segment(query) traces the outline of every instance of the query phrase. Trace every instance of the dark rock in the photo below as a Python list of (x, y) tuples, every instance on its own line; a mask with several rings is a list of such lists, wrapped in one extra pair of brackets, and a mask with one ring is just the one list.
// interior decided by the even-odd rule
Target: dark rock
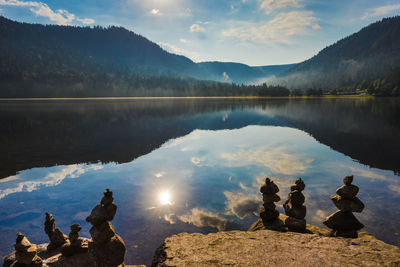
[(115, 235), (115, 231), (111, 223), (109, 222), (105, 222), (99, 226), (94, 226), (90, 229), (90, 233), (94, 243), (97, 243), (102, 244), (107, 242)]
[(304, 232), (306, 229), (306, 220), (302, 219), (298, 219), (293, 217), (287, 217), (285, 221), (285, 226), (288, 227), (289, 230), (293, 231)]
[(74, 224), (70, 226), (71, 230), (69, 234), (69, 240), (70, 242), (64, 244), (61, 248), (61, 252), (63, 256), (68, 257), (75, 255), (75, 254), (84, 253), (88, 252), (88, 243), (79, 237), (79, 231), (82, 229), (79, 224)]
[(266, 195), (268, 194), (263, 194), (263, 201), (264, 203), (268, 203), (279, 202), (281, 198), (280, 199), (279, 195), (274, 194)]
[(266, 179), (265, 183), (261, 186), (260, 191), (263, 194), (267, 194), (267, 195), (271, 194), (275, 194), (279, 192), (279, 188), (278, 187), (274, 182), (269, 179), (271, 178), (266, 178)]
[(349, 176), (345, 176), (343, 179), (343, 183), (346, 185), (351, 185), (353, 181), (353, 175)]
[(353, 176), (347, 176), (343, 178), (344, 185), (336, 190), (337, 195), (332, 195), (331, 198), (332, 202), (336, 205), (336, 207), (340, 210), (328, 216), (323, 222), (326, 226), (333, 230), (333, 235), (344, 237), (348, 237), (353, 238), (358, 236), (357, 231), (363, 228), (365, 226), (360, 222), (359, 222), (352, 212), (360, 212), (364, 209), (364, 205), (356, 196), (359, 190), (358, 186), (352, 185), (353, 180)]
[(332, 195), (331, 198), (332, 201), (339, 210), (345, 211), (358, 212), (362, 212), (365, 206), (364, 205), (359, 198), (355, 197), (351, 199), (345, 199), (343, 198), (338, 195)]
[(91, 223), (93, 225), (100, 225), (106, 221), (108, 220), (108, 214), (106, 209), (103, 205), (99, 204), (92, 209), (91, 213), (86, 219), (86, 221)]
[(37, 254), (37, 247), (35, 244), (31, 244), (29, 241), (22, 233), (18, 232), (17, 235), (16, 242), (14, 246), (16, 251), (15, 256), (16, 262), (15, 262), (10, 266), (26, 265), (30, 266), (31, 265), (36, 265), (41, 264), (42, 260), (41, 259)]
[(299, 219), (304, 219), (306, 215), (306, 208), (305, 206), (295, 207), (289, 202), (288, 201), (283, 205), (286, 215)]
[(340, 211), (340, 210), (327, 217), (326, 219), (323, 223), (328, 227), (334, 230), (343, 232), (356, 231), (361, 230), (364, 226), (364, 225), (358, 221), (356, 217), (353, 215), (351, 211)]
[(274, 210), (276, 209), (276, 205), (272, 202), (265, 202), (263, 205), (263, 206), (265, 210)]
[(121, 237), (116, 234), (105, 244), (97, 245), (94, 243), (90, 245), (90, 250), (93, 250), (96, 256), (97, 260), (97, 266), (102, 267), (108, 267), (119, 266), (124, 261), (124, 257), (126, 249), (124, 242)]
[(277, 209), (271, 210), (265, 210), (264, 206), (261, 206), (260, 211), (260, 216), (263, 221), (267, 222), (271, 222), (275, 220), (279, 217), (279, 211), (275, 210)]
[(55, 250), (59, 248), (64, 244), (68, 242), (68, 237), (62, 233), (60, 229), (59, 228), (55, 228), (55, 220), (52, 215), (52, 214), (45, 212), (46, 217), (44, 225), (44, 229), (49, 238), (50, 242), (47, 248), (50, 252), (50, 250)]
[(336, 190), (336, 193), (343, 198), (347, 199), (351, 199), (356, 196), (359, 190), (359, 189), (357, 186), (353, 185), (344, 185), (342, 186)]
[(288, 200), (290, 199), (291, 206), (292, 205), (296, 207), (301, 207), (305, 201), (305, 197), (304, 196), (300, 191), (296, 190), (291, 192), (290, 192), (288, 196)]

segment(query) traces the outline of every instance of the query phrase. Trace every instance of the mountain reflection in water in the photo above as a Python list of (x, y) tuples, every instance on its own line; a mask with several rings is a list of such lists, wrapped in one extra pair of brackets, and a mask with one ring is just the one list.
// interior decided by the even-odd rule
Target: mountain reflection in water
[(329, 198), (341, 184), (342, 176), (355, 174), (354, 183), (360, 187), (359, 197), (366, 205), (365, 212), (356, 215), (366, 226), (365, 230), (390, 243), (399, 245), (400, 193), (400, 178), (395, 174), (400, 168), (396, 155), (400, 148), (399, 99), (323, 99), (197, 100), (97, 101), (49, 102), (2, 102), (0, 106), (1, 173), (0, 186), (0, 257), (11, 251), (16, 231), (22, 231), (35, 243), (47, 242), (47, 238), (43, 232), (44, 212), (53, 212), (57, 226), (67, 233), (72, 222), (83, 225), (82, 236), (89, 236), (89, 227), (84, 220), (90, 210), (99, 200), (104, 189), (108, 187), (113, 190), (118, 211), (113, 223), (117, 231), (125, 240), (127, 247), (126, 263), (149, 264), (155, 249), (166, 236), (184, 231), (209, 233), (218, 230), (245, 229), (258, 218), (258, 209), (262, 202), (259, 187), (267, 175), (273, 178), (281, 189), (279, 209), (296, 177), (302, 177), (306, 184), (307, 221), (319, 225), (324, 217), (335, 209)]

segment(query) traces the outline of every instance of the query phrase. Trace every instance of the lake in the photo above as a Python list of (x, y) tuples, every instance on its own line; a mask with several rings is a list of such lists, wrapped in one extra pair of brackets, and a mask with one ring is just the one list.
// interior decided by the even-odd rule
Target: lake
[(277, 206), (281, 213), (291, 184), (299, 177), (304, 180), (308, 223), (322, 226), (323, 218), (337, 210), (329, 198), (341, 184), (344, 176), (354, 174), (354, 184), (360, 187), (359, 197), (366, 206), (363, 212), (354, 214), (365, 226), (364, 230), (391, 244), (400, 246), (400, 159), (400, 99), (394, 98), (316, 99), (177, 99), (18, 101), (0, 101), (0, 257), (12, 251), (17, 231), (21, 231), (34, 243), (49, 242), (43, 228), (45, 212), (53, 213), (58, 228), (68, 235), (70, 224), (79, 223), (82, 227), (81, 236), (89, 237), (89, 224), (84, 220), (95, 205), (100, 202), (104, 189), (109, 188), (114, 192), (114, 201), (119, 207), (113, 222), (116, 231), (124, 240), (127, 247), (126, 264), (150, 264), (155, 250), (165, 237), (181, 232), (194, 232), (209, 233), (221, 230), (246, 229), (259, 218), (258, 211), (263, 202), (259, 188), (267, 176), (273, 179), (279, 187), (281, 199)]

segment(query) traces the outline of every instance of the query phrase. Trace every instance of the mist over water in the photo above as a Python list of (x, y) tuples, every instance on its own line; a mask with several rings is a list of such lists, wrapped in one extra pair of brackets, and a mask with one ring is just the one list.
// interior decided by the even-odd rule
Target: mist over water
[(1, 139), (0, 158), (1, 166), (0, 195), (0, 257), (12, 251), (16, 232), (21, 231), (34, 243), (48, 242), (43, 229), (45, 211), (53, 213), (58, 227), (67, 235), (71, 224), (78, 223), (83, 227), (81, 235), (89, 238), (89, 226), (84, 219), (100, 200), (104, 189), (109, 188), (113, 191), (118, 210), (112, 223), (127, 245), (126, 264), (150, 264), (154, 252), (165, 237), (184, 231), (205, 233), (235, 229), (246, 230), (258, 217), (258, 208), (263, 204), (259, 188), (267, 175), (279, 185), (281, 200), (277, 205), (280, 212), (291, 185), (300, 176), (306, 183), (307, 222), (322, 226), (322, 220), (336, 209), (329, 197), (342, 183), (343, 176), (354, 174), (354, 184), (360, 187), (359, 197), (367, 207), (361, 214), (355, 214), (365, 226), (364, 230), (389, 243), (399, 245), (400, 191), (399, 165), (396, 156), (399, 149), (400, 123), (398, 119), (400, 112), (399, 99), (327, 99), (199, 100), (133, 100), (53, 102), (6, 102), (0, 106)]

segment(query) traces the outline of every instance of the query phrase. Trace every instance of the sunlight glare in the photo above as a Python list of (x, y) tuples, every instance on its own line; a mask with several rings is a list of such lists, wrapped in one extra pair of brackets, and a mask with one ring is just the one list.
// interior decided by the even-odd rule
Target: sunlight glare
[(163, 205), (171, 205), (171, 194), (167, 191), (162, 192), (159, 196), (160, 204)]

